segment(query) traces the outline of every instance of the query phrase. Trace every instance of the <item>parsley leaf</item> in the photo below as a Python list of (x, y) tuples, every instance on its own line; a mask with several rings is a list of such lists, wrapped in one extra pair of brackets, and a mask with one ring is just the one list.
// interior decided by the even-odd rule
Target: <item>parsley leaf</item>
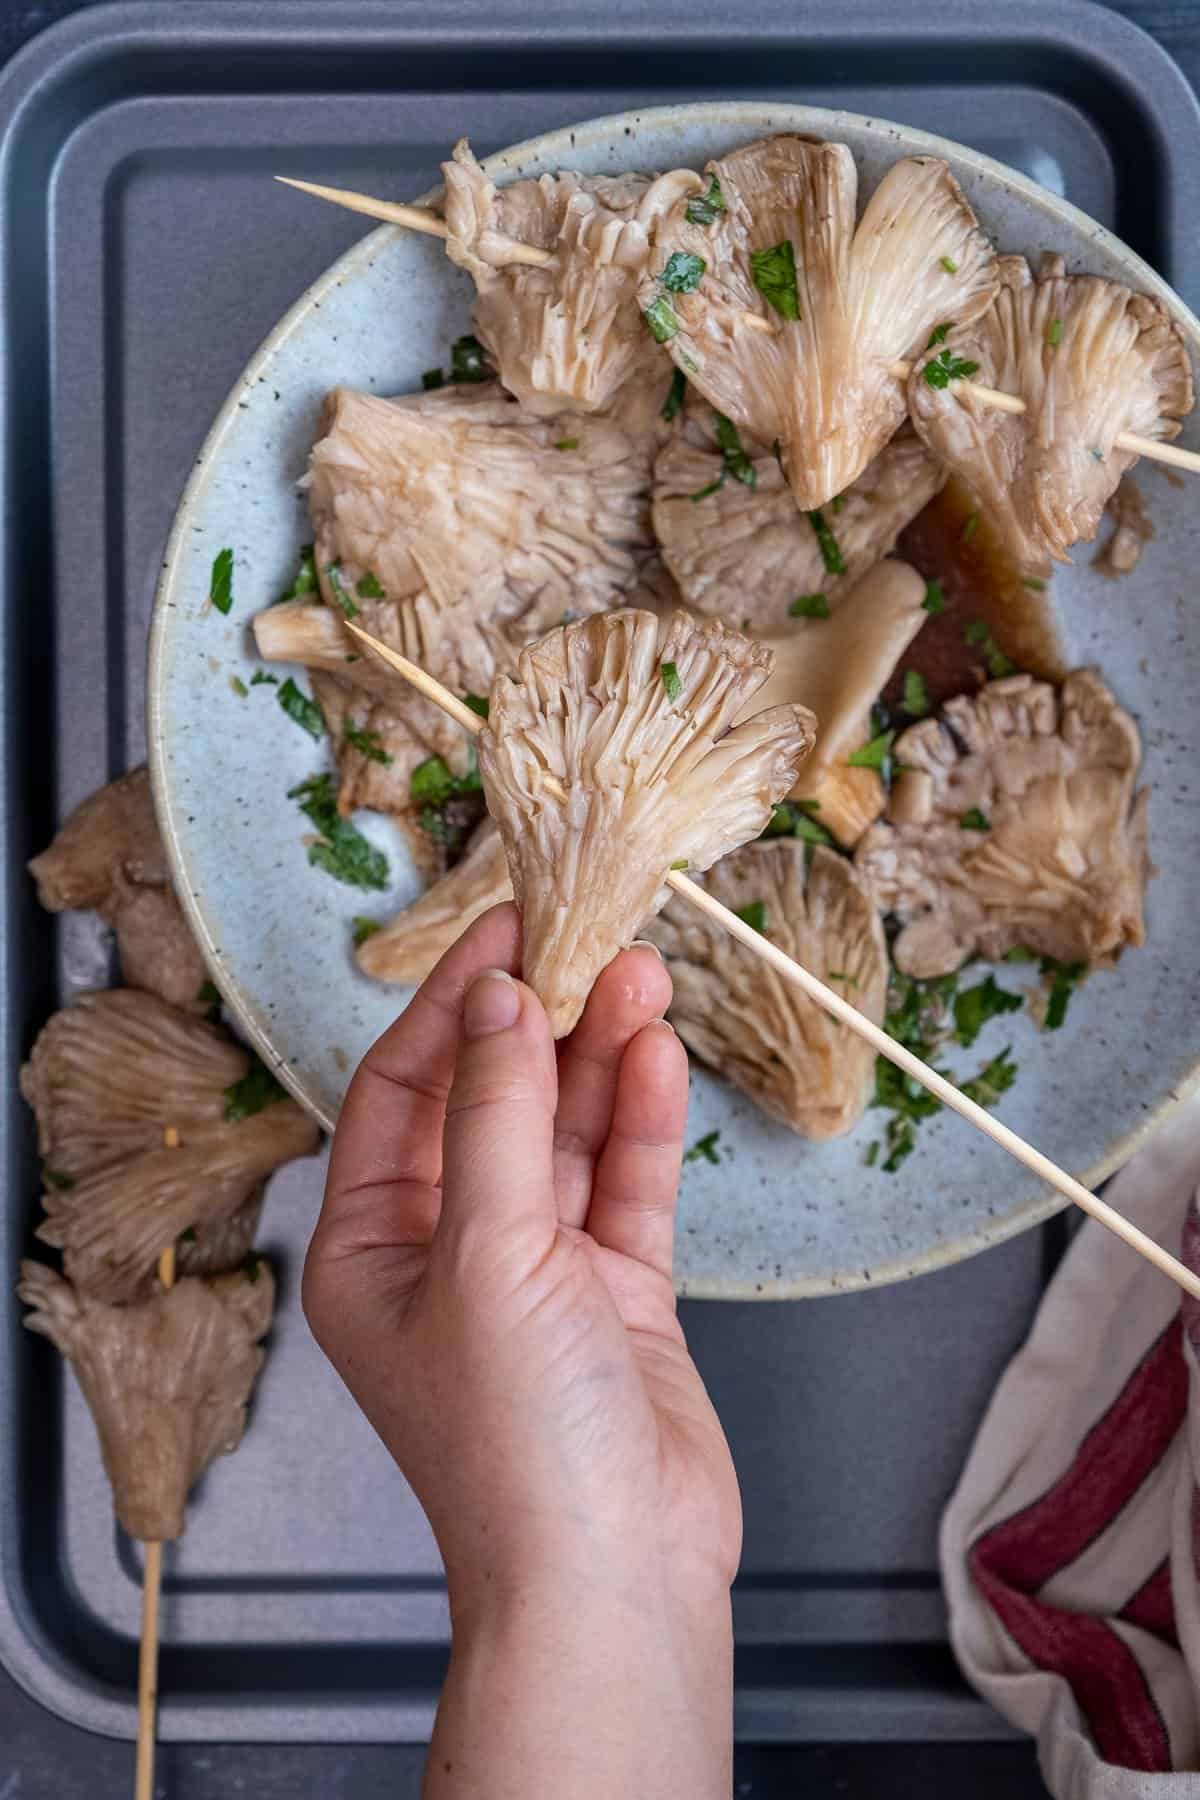
[(485, 720), (489, 718), (490, 700), (473, 693), (467, 693), (464, 697), (465, 703), (470, 710)]
[(723, 458), (724, 470), (750, 489), (757, 488), (757, 473), (752, 461), (743, 449), (738, 432), (732, 421), (719, 412), (714, 412), (714, 433)]
[(702, 226), (709, 226), (714, 223), (718, 215), (727, 210), (718, 179), (714, 174), (710, 180), (710, 187), (704, 195), (694, 197), (686, 204), (685, 215), (689, 223)]
[(978, 512), (972, 512), (967, 516), (960, 533), (960, 542), (965, 545), (971, 542), (978, 530), (980, 521), (980, 516)]
[(356, 915), (352, 917), (353, 944), (356, 949), (382, 929), (382, 922), (369, 917)]
[(341, 607), (347, 619), (353, 619), (359, 616), (360, 609), (342, 583), (340, 563), (335, 562), (328, 565), (325, 572), (336, 602)]
[(432, 368), (423, 372), (421, 379), (423, 391), (434, 391), (441, 388), (445, 385), (445, 377), (443, 371), (439, 368)]
[(176, 1242), (177, 1246), (192, 1244), (197, 1243), (197, 1233), (194, 1226), (189, 1226), (177, 1236)]
[(945, 390), (952, 381), (969, 377), (978, 372), (979, 366), (977, 361), (959, 358), (950, 348), (945, 348), (935, 357), (926, 362), (923, 369), (923, 377), (927, 384), (936, 389)]
[(208, 1005), (220, 1004), (220, 994), (214, 983), (209, 979), (205, 979), (197, 991), (195, 998), (197, 1003)]
[(42, 1182), (46, 1186), (62, 1192), (68, 1192), (74, 1189), (77, 1184), (75, 1176), (44, 1166), (42, 1170)]
[(931, 332), (926, 348), (927, 350), (932, 349), (944, 342), (953, 326), (953, 320), (936, 325)]
[(481, 782), (476, 759), (472, 750), (467, 773), (460, 777), (454, 775), (442, 757), (435, 755), (426, 759), (413, 770), (410, 780), (410, 794), (413, 800), (426, 802), (430, 806), (439, 807), (452, 797), (481, 790)]
[(306, 544), (301, 549), (299, 566), (291, 587), (284, 591), (273, 604), (280, 604), (315, 592), (318, 587), (314, 556), (314, 545)]
[(753, 281), (768, 303), (786, 320), (798, 321), (801, 316), (798, 293), (794, 250), (791, 240), (785, 238), (772, 247), (752, 252), (750, 260)]
[(847, 766), (881, 770), (890, 753), (896, 734), (894, 730), (890, 729), (878, 734), (847, 758)]
[(251, 678), (250, 686), (267, 685), (278, 685), (278, 677), (259, 668)]
[(954, 1001), (955, 1036), (964, 1047), (970, 1047), (976, 1040), (984, 1024), (993, 1017), (1021, 1009), (1024, 1003), (1022, 996), (1000, 988), (990, 973), (984, 981), (957, 994)]
[(933, 617), (945, 612), (947, 605), (941, 584), (936, 581), (932, 581), (927, 584), (925, 597), (922, 603), (922, 608)]
[(799, 596), (788, 607), (788, 616), (828, 620), (831, 616), (828, 601), (822, 592)]
[(1016, 663), (990, 640), (986, 652), (986, 660), (989, 676), (993, 679), (1001, 679), (1016, 673)]
[(339, 815), (333, 776), (326, 772), (310, 777), (289, 792), (288, 797), (298, 799), (302, 810), (319, 832), (321, 840), (309, 846), (308, 862), (347, 885), (373, 890), (383, 890), (388, 886), (389, 873), (387, 859), (352, 825)]
[(988, 1108), (994, 1105), (1002, 1094), (1011, 1088), (1016, 1078), (1018, 1068), (1011, 1058), (1011, 1047), (1007, 1047), (995, 1058), (984, 1066), (976, 1076), (960, 1084), (960, 1091), (979, 1105)]
[(1044, 579), (1033, 577), (1023, 578), (1023, 585), (1033, 591), (1040, 592), (1045, 591), (1047, 584)]
[(977, 807), (972, 807), (962, 815), (959, 822), (961, 829), (979, 832), (987, 832), (991, 830), (989, 818)]
[(277, 698), (279, 704), (288, 716), (315, 739), (321, 738), (325, 731), (325, 720), (319, 705), (299, 689), (293, 678), (288, 677), (278, 689)]
[(223, 615), (229, 615), (233, 600), (232, 585), (234, 554), (232, 548), (226, 547), (219, 551), (213, 561), (210, 580), (209, 600), (212, 606)]
[(368, 759), (385, 766), (391, 766), (394, 760), (393, 756), (384, 749), (376, 732), (361, 728), (348, 722), (343, 729), (346, 741)]
[(577, 437), (570, 437), (555, 441), (554, 448), (560, 451), (571, 451), (578, 448), (581, 440)]
[(248, 696), (249, 689), (239, 676), (233, 675), (230, 679), (230, 685), (233, 692), (239, 697), (244, 698)]
[(660, 664), (659, 673), (669, 701), (673, 704), (681, 697), (683, 689), (681, 680), (675, 662), (664, 662)]
[(845, 574), (846, 566), (835, 536), (820, 510), (809, 511), (806, 515), (816, 535), (824, 567), (827, 573), (836, 575)]
[(1071, 995), (1087, 972), (1087, 964), (1081, 962), (1069, 964), (1060, 963), (1051, 958), (1043, 958), (1041, 962), (1041, 974), (1053, 977), (1045, 1020), (1045, 1027), (1049, 1030), (1058, 1030), (1065, 1021)]
[(451, 381), (460, 384), (471, 384), (484, 382), (492, 378), (494, 372), (488, 360), (486, 351), (475, 336), (468, 334), (456, 340), (451, 349)]
[(947, 273), (953, 275), (958, 272), (958, 263), (947, 254), (939, 258), (940, 267)]
[(767, 926), (767, 910), (765, 902), (760, 899), (749, 903), (745, 907), (735, 909), (735, 915), (759, 934), (765, 933)]
[(698, 288), (707, 266), (704, 258), (696, 254), (684, 251), (675, 251), (669, 257), (659, 277), (660, 284), (670, 293), (683, 294), (692, 293)]
[(678, 319), (666, 298), (658, 295), (643, 312), (643, 318), (655, 341), (661, 344), (668, 342), (678, 333), (679, 327)]
[(1046, 334), (1046, 342), (1050, 348), (1058, 348), (1063, 341), (1064, 327), (1061, 318), (1056, 318), (1051, 321)]
[(812, 818), (800, 803), (784, 801), (775, 805), (770, 819), (762, 835), (766, 837), (793, 836), (810, 845), (832, 847), (833, 840), (830, 834), (816, 819)]
[(880, 1146), (879, 1141), (873, 1141), (868, 1147), (863, 1156), (863, 1164), (867, 1167), (872, 1167), (876, 1162), (878, 1157)]
[(1001, 960), (1007, 963), (1019, 964), (1028, 963), (1038, 960), (1036, 953), (1024, 946), (1017, 945), (1005, 952)]
[(369, 570), (359, 578), (355, 586), (355, 591), (361, 598), (373, 598), (377, 599), (386, 598), (385, 590), (374, 574)]
[(719, 474), (715, 480), (688, 496), (692, 503), (697, 503), (711, 496), (723, 487), (726, 476), (726, 469), (723, 465)]
[(922, 718), (930, 712), (930, 703), (927, 686), (924, 676), (918, 671), (909, 669), (905, 671), (903, 679), (903, 694), (900, 709), (913, 718)]
[(691, 1162), (704, 1159), (715, 1165), (720, 1163), (716, 1147), (721, 1135), (720, 1130), (715, 1130), (702, 1137), (685, 1153), (684, 1162)]
[(678, 416), (685, 398), (687, 383), (686, 376), (682, 369), (676, 369), (673, 375), (671, 384), (659, 415), (666, 422), (671, 422)]
[(236, 1123), (260, 1112), (268, 1105), (287, 1098), (286, 1091), (272, 1073), (260, 1059), (253, 1057), (249, 1071), (244, 1077), (224, 1090), (225, 1103), (224, 1117), (227, 1122)]
[(982, 644), (989, 639), (990, 634), (986, 622), (976, 619), (969, 620), (963, 630), (963, 636), (965, 643), (972, 646)]

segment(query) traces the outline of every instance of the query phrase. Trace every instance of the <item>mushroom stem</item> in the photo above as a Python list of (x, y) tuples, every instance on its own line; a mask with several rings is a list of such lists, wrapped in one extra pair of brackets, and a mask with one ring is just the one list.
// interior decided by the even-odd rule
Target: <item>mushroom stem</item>
[[(1018, 1135), (865, 1016), (858, 1009), (770, 942), (766, 937), (681, 872), (673, 870), (665, 874), (666, 883), (686, 901), (705, 914), (828, 1013), (870, 1043), (872, 1047), (1064, 1197), (1097, 1220), (1188, 1294), (1200, 1299), (1200, 1276)], [(352, 623), (348, 627), (381, 658), (474, 735), (483, 730), (483, 721), (424, 671)]]
[[(138, 1729), (135, 1770), (135, 1800), (153, 1800), (157, 1701), (159, 1627), (162, 1567), (162, 1542), (152, 1541), (146, 1544), (145, 1551), (138, 1678)], [(176, 1272), (176, 1251), (173, 1243), (159, 1257), (157, 1266), (160, 1283), (168, 1290), (174, 1285)]]

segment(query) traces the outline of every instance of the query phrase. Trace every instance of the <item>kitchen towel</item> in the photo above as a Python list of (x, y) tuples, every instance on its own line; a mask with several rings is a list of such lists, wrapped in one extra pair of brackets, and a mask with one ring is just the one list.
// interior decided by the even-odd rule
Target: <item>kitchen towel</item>
[[(1079, 1230), (1041, 1305), (1031, 1334), (998, 1386), (942, 1523), (941, 1560), (954, 1649), (967, 1678), (1007, 1719), (1037, 1736), (1043, 1776), (1056, 1800), (1200, 1800), (1200, 1436), (1200, 1306), (1090, 1219)], [(1195, 1268), (1200, 1268), (1200, 1096), (1184, 1104), (1112, 1184), (1105, 1198)]]

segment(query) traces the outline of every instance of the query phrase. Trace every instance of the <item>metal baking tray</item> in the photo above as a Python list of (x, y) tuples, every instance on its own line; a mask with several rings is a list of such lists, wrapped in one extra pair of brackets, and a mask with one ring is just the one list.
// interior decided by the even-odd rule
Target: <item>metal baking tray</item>
[[(136, 1548), (116, 1533), (89, 1419), (53, 1352), (21, 1330), (9, 1279), (31, 1240), (37, 1189), (32, 1125), (16, 1095), (15, 1071), (41, 1021), (65, 993), (106, 976), (108, 947), (89, 921), (40, 914), (22, 866), (82, 795), (142, 757), (144, 639), (162, 547), (177, 498), (208, 422), (254, 347), (290, 302), (363, 228), (340, 212), (300, 205), (267, 178), (286, 171), (398, 196), (430, 186), (451, 137), (467, 132), (481, 153), (570, 120), (684, 97), (769, 95), (919, 123), (1017, 165), (1113, 227), (1197, 304), (1200, 246), (1194, 235), (1200, 118), (1192, 93), (1166, 54), (1118, 15), (1074, 0), (921, 13), (910, 3), (852, 0), (809, 17), (791, 0), (762, 0), (750, 11), (675, 0), (581, 0), (539, 22), (518, 1), (184, 3), (90, 8), (38, 38), (0, 79), (2, 252), (4, 571), (2, 730), (4, 1203), (0, 1213), (0, 1659), (35, 1697), (78, 1725), (132, 1737), (140, 1575)], [(1000, 1738), (1006, 1729), (961, 1683), (947, 1647), (935, 1556), (935, 1523), (997, 1374), (1023, 1336), (1066, 1229), (1061, 1220), (966, 1264), (887, 1291), (795, 1304), (686, 1304), (686, 1328), (732, 1440), (745, 1494), (747, 1548), (736, 1594), (738, 1734), (747, 1740)], [(183, 1541), (166, 1555), (161, 1734), (175, 1740), (417, 1741), (428, 1734), (447, 1647), (447, 1608), (434, 1545), (415, 1501), (307, 1337), (296, 1292), (302, 1252), (321, 1193), (320, 1165), (289, 1169), (272, 1187), (262, 1238), (282, 1274), (280, 1315), (246, 1445), (204, 1479)]]

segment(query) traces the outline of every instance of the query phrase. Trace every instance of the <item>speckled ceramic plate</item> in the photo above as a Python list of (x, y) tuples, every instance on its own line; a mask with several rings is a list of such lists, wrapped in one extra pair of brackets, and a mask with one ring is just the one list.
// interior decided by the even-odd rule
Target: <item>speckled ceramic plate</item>
[[(388, 393), (410, 391), (468, 324), (472, 287), (434, 241), (386, 227), (370, 233), (297, 302), (254, 358), (214, 424), (180, 507), (160, 584), (150, 646), (149, 735), (157, 803), (178, 885), (219, 988), (264, 1056), (327, 1127), (333, 1122), (353, 1066), (407, 999), (358, 975), (351, 957), (351, 916), (388, 916), (420, 886), (399, 834), (379, 817), (357, 821), (388, 854), (394, 879), (388, 894), (363, 896), (308, 865), (305, 822), (286, 793), (329, 757), (281, 712), (271, 686), (242, 691), (257, 667), (248, 621), (290, 581), (307, 522), (297, 491), (323, 392), (337, 382)], [(1055, 609), (1068, 659), (1098, 665), (1143, 726), (1156, 877), (1149, 896), (1150, 944), (1078, 992), (1063, 1030), (1041, 1034), (1026, 1013), (993, 1022), (955, 1069), (961, 1076), (1011, 1042), (1021, 1075), (1000, 1109), (1005, 1120), (1063, 1165), (1094, 1182), (1120, 1164), (1196, 1080), (1200, 1062), (1200, 997), (1194, 939), (1200, 833), (1190, 787), (1200, 779), (1200, 610), (1192, 600), (1200, 557), (1200, 491), (1143, 464), (1138, 475), (1157, 531), (1133, 576), (1108, 582), (1090, 569), (1091, 547), (1052, 584)], [(908, 1277), (964, 1257), (1044, 1219), (1062, 1203), (954, 1116), (924, 1124), (916, 1151), (896, 1176), (863, 1165), (881, 1115), (869, 1113), (848, 1138), (814, 1146), (765, 1121), (735, 1090), (695, 1068), (688, 1140), (718, 1131), (716, 1164), (699, 1157), (685, 1165), (678, 1264), (680, 1287), (695, 1295), (737, 1297), (813, 1295)], [(907, 128), (820, 109), (728, 103), (629, 113), (553, 133), (490, 159), (497, 180), (566, 167), (597, 173), (691, 165), (765, 133), (787, 129), (847, 142), (868, 192), (899, 154), (944, 156), (1002, 249), (1064, 252), (1069, 267), (1121, 278), (1167, 302), (1197, 359), (1200, 326), (1152, 271), (1100, 226), (1026, 179), (971, 151)], [(206, 604), (213, 556), (226, 545), (235, 550), (234, 607), (225, 618)]]

